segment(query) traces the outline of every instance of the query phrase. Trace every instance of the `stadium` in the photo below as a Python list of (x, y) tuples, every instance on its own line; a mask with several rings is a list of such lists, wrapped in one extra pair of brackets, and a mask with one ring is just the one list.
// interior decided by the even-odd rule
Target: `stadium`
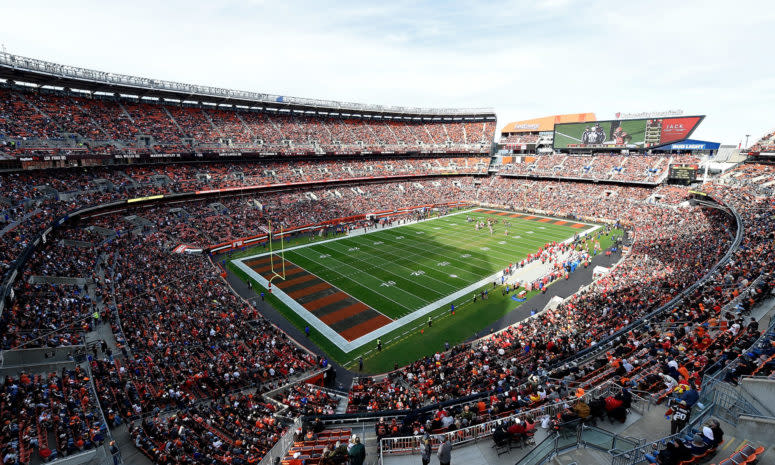
[(294, 97), (129, 75), (44, 60), (0, 52), (0, 290), (2, 451), (4, 464), (228, 464), (301, 465), (451, 463), (490, 464), (606, 464), (775, 463), (775, 132), (762, 135), (749, 147), (693, 139), (711, 115), (672, 111), (599, 118), (596, 113), (566, 113), (503, 123), (493, 108), (441, 108), (396, 106)]

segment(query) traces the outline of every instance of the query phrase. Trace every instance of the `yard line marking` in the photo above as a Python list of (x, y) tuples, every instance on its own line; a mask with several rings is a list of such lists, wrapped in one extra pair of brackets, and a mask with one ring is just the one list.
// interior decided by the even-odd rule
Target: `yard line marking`
[[(370, 267), (363, 269), (358, 269), (363, 273), (368, 274), (377, 278), (368, 271), (377, 268), (386, 273), (396, 277), (404, 281), (409, 281), (410, 284), (416, 284), (434, 293), (435, 294), (444, 295), (444, 293), (436, 289), (431, 288), (421, 284), (416, 280), (412, 280), (393, 272), (385, 267), (375, 267), (372, 262), (357, 258), (356, 254), (351, 254), (348, 256), (359, 262), (368, 264)], [(399, 263), (391, 261), (375, 255), (369, 255), (370, 260), (381, 260), (386, 266), (393, 265), (402, 267), (411, 273), (413, 269), (399, 264)], [(449, 287), (449, 284), (443, 283), (444, 284)], [(333, 246), (328, 247), (333, 249)]]
[[(379, 295), (401, 307), (407, 310), (412, 310), (411, 308), (383, 294), (372, 288), (374, 286), (367, 285), (351, 276), (347, 276), (337, 270), (321, 264), (312, 258), (297, 252), (301, 256), (319, 265), (320, 265), (334, 273), (339, 275), (345, 279), (355, 282), (374, 293)], [(334, 257), (330, 257), (334, 260), (345, 266), (353, 269), (360, 274), (362, 274), (358, 269)], [(407, 294), (415, 298), (422, 300), (427, 303), (428, 301), (398, 288), (400, 290), (405, 294)], [(368, 275), (380, 282), (382, 281), (372, 275)], [(333, 286), (338, 288), (340, 286)]]
[[(401, 267), (412, 273), (416, 271), (413, 267), (406, 266), (394, 261), (384, 259), (381, 255), (388, 255), (399, 258), (399, 260), (407, 260), (407, 257), (399, 257), (388, 251), (394, 248), (390, 244), (386, 244), (388, 247), (377, 249), (380, 255), (375, 255), (365, 251), (359, 252), (362, 254), (367, 254), (369, 260), (380, 260), (384, 263), (390, 265), (396, 265)], [(447, 283), (428, 276), (431, 279), (447, 287), (452, 287)], [(369, 263), (370, 267), (365, 269), (367, 271), (376, 268), (373, 264), (368, 262), (368, 260), (358, 260), (362, 262)], [(412, 265), (423, 266), (421, 264), (411, 261)], [(414, 256), (419, 254), (404, 253), (405, 255)], [(375, 249), (372, 247), (366, 246), (366, 248)], [(385, 271), (384, 267), (379, 269)], [(355, 256), (355, 254), (351, 254), (350, 256)], [(435, 289), (434, 292), (438, 292)], [(396, 276), (398, 275), (391, 273)]]

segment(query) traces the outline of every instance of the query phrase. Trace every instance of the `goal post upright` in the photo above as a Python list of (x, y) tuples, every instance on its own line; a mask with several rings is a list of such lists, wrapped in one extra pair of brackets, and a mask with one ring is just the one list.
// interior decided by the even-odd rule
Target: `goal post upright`
[(271, 271), (272, 275), (268, 281), (268, 289), (271, 294), (272, 281), (276, 278), (283, 280), (285, 280), (286, 274), (284, 252), (284, 241), (283, 234), (284, 230), (281, 226), (280, 231), (280, 254), (281, 266), (277, 268), (281, 270), (280, 274), (275, 267), (273, 241), (274, 237), (271, 220), (269, 223), (268, 234), (269, 250)]

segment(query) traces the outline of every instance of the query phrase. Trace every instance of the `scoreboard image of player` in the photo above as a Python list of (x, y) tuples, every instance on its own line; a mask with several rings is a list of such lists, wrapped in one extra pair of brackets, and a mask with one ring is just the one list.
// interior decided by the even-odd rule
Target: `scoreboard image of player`
[(687, 139), (693, 132), (705, 116), (687, 116), (662, 118), (611, 120), (586, 122), (578, 123), (563, 123), (555, 124), (553, 141), (555, 149), (645, 149), (668, 144)]

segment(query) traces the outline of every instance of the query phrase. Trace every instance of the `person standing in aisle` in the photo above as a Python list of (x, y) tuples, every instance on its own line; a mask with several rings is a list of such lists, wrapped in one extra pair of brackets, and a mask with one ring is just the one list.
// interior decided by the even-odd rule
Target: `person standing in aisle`
[(449, 437), (445, 436), (442, 443), (439, 447), (437, 454), (439, 459), (440, 465), (450, 465), (451, 459), (451, 454), (452, 446)]

